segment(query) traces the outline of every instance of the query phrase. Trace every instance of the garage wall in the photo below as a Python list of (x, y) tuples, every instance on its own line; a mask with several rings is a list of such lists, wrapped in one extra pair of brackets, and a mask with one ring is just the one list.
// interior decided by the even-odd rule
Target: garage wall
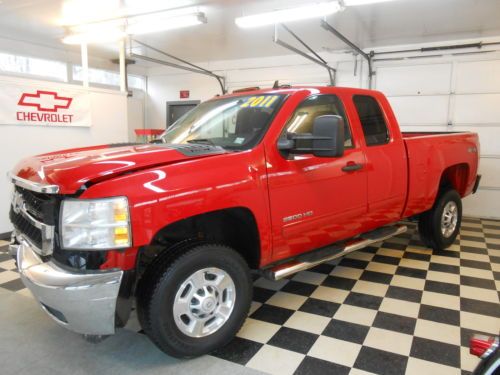
[(417, 64), (397, 63), (384, 65), (379, 64), (376, 70), (376, 88), (384, 92), (389, 98), (403, 131), (473, 131), (479, 134), (481, 149), (480, 172), (483, 177), (478, 193), (464, 200), (464, 210), (468, 215), (475, 216), (500, 218), (500, 66), (500, 58), (469, 58), (451, 58), (447, 61), (436, 63), (429, 61)]
[(153, 76), (148, 75), (148, 85), (146, 105), (146, 128), (162, 129), (166, 128), (166, 101), (179, 101), (179, 91), (185, 89), (190, 89), (190, 98), (185, 100), (206, 100), (220, 93), (219, 86), (215, 80), (209, 77), (191, 74), (176, 74), (168, 71), (166, 74), (160, 74)]
[[(114, 90), (90, 89), (91, 117), (92, 127), (59, 127), (0, 125), (0, 148), (1, 152), (0, 165), (0, 233), (11, 231), (8, 215), (11, 187), (7, 180), (6, 175), (19, 160), (28, 156), (61, 149), (107, 143), (127, 141), (128, 135), (127, 110), (127, 98), (125, 94)], [(71, 88), (71, 90), (86, 90), (78, 86), (0, 76), (0, 90), (2, 82), (11, 81), (20, 81), (24, 84), (56, 89), (63, 88)]]
[[(500, 52), (486, 53), (446, 55), (441, 57), (409, 58), (403, 55), (390, 55), (392, 61), (376, 61), (375, 66), (376, 73), (373, 88), (385, 92), (393, 106), (403, 131), (471, 131), (478, 132), (481, 144), (481, 154), (480, 173), (484, 176), (478, 193), (464, 200), (464, 211), (466, 215), (482, 217), (500, 218)], [(277, 78), (280, 82), (296, 85), (328, 84), (328, 78), (324, 69), (308, 62), (299, 56), (282, 56), (276, 57), (212, 62), (202, 65), (227, 77), (228, 90), (252, 86), (270, 87)], [(188, 74), (162, 67), (155, 67), (148, 70), (148, 104), (146, 109), (147, 127), (165, 128), (165, 101), (179, 100), (179, 90), (191, 90), (191, 99), (205, 100), (220, 92), (217, 82), (213, 79), (193, 74)], [(322, 53), (324, 58), (337, 68), (337, 86), (367, 87), (366, 66), (358, 59), (358, 69), (355, 74), (354, 58), (350, 55)], [(440, 42), (439, 45), (473, 42), (469, 41)], [(413, 48), (424, 47), (413, 45), (400, 48)]]

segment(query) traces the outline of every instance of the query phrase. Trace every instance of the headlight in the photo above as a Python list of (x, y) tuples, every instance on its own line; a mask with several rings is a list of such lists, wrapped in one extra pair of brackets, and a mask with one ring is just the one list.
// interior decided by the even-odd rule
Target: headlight
[(129, 215), (128, 202), (126, 197), (117, 197), (111, 198), (90, 200), (80, 199), (69, 199), (63, 200), (61, 210), (61, 228), (62, 248), (67, 249), (94, 250), (125, 248), (131, 246), (130, 219)]

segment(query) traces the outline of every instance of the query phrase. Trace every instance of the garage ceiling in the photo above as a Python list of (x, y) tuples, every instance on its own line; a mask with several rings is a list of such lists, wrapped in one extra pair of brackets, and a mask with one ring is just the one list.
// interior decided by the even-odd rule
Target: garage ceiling
[[(500, 0), (399, 0), (391, 2), (351, 7), (328, 18), (329, 22), (362, 47), (384, 46), (494, 36), (500, 35)], [(234, 23), (234, 18), (241, 15), (258, 13), (308, 3), (303, 0), (207, 0), (185, 0), (186, 5), (199, 5), (207, 16), (209, 23), (188, 28), (139, 36), (140, 40), (176, 55), (194, 61), (204, 61), (289, 54), (286, 50), (272, 43), (273, 26), (254, 29), (239, 29)], [(57, 23), (63, 1), (59, 0), (0, 0), (0, 34), (9, 38), (33, 42), (58, 48), (77, 51), (79, 47), (63, 45), (60, 41), (65, 32)], [(344, 45), (320, 28), (318, 20), (305, 20), (288, 25), (315, 49), (345, 49)], [(93, 55), (109, 58), (117, 56), (114, 46), (104, 45), (90, 48)]]

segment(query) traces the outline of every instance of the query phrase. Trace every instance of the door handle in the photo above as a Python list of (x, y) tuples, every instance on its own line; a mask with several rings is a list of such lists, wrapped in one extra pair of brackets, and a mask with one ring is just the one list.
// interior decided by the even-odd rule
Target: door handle
[(348, 162), (343, 168), (342, 166), (342, 171), (349, 172), (351, 172), (359, 170), (363, 168), (363, 164), (359, 164), (352, 162)]

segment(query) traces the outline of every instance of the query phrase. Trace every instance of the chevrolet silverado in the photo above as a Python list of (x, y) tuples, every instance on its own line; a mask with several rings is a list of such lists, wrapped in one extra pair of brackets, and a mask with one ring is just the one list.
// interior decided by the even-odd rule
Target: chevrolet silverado
[(402, 133), (388, 100), (380, 91), (333, 87), (291, 87), (240, 92), (213, 98), (183, 116), (152, 143), (111, 144), (48, 153), (23, 160), (10, 173), (14, 191), (9, 217), (14, 227), (10, 249), (22, 279), (46, 313), (60, 325), (96, 341), (124, 326), (135, 303), (142, 329), (161, 350), (173, 356), (186, 358), (208, 353), (228, 343), (240, 329), (248, 313), (252, 297), (252, 272), (275, 281), (404, 232), (403, 218), (417, 220), (421, 240), (432, 249), (442, 250), (453, 244), (461, 225), (462, 199), (477, 190), (479, 143), (475, 133)]

